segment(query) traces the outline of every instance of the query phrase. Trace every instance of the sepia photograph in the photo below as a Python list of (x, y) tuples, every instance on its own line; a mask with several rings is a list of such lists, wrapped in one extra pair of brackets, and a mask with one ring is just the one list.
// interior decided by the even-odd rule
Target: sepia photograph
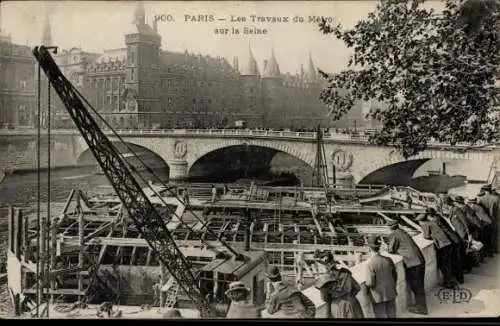
[(500, 0), (189, 1), (8, 1), (0, 2), (0, 319), (15, 319), (270, 319), (347, 320), (455, 318), (500, 318), (499, 224), (500, 220)]

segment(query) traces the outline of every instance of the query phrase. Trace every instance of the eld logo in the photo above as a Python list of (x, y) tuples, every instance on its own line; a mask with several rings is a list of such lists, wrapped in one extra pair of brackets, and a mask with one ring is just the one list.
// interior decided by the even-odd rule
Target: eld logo
[(440, 303), (461, 303), (468, 302), (471, 300), (472, 294), (470, 290), (465, 288), (461, 288), (457, 287), (458, 288), (449, 289), (443, 288), (439, 290), (436, 294), (436, 295), (440, 301)]

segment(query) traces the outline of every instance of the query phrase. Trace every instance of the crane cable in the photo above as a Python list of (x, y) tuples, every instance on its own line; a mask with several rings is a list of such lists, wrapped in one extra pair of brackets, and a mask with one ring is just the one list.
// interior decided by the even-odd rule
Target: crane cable
[[(111, 131), (126, 148), (130, 151), (154, 178), (157, 181), (175, 198), (184, 205), (199, 222), (203, 223), (203, 227), (207, 226), (206, 225), (206, 221), (199, 217), (194, 211), (190, 209), (186, 206), (184, 201), (163, 182), (158, 176), (135, 152), (129, 145), (128, 143), (124, 141), (122, 137), (120, 137), (107, 121), (103, 118), (80, 92), (70, 83), (73, 90), (80, 98), (90, 109)], [(240, 254), (218, 236), (215, 232), (207, 228), (207, 231), (213, 235), (215, 235), (219, 242), (226, 248), (236, 256), (240, 256)], [(143, 177), (141, 173), (137, 173), (140, 179), (147, 184), (147, 186), (151, 191), (156, 192), (156, 191)], [(132, 167), (130, 163), (120, 155), (124, 162), (130, 167)], [(168, 205), (161, 196), (158, 196), (164, 205)], [(175, 211), (173, 214), (182, 221), (182, 218), (176, 215)]]

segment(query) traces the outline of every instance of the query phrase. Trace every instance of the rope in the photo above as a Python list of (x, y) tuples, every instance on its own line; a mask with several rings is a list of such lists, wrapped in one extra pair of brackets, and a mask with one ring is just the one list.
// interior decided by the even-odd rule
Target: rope
[(41, 190), (40, 186), (41, 180), (41, 175), (40, 169), (41, 165), (40, 158), (41, 151), (40, 147), (41, 133), (41, 99), (40, 95), (41, 89), (41, 84), (40, 80), (41, 76), (41, 68), (38, 64), (38, 82), (37, 89), (38, 87), (37, 106), (38, 121), (37, 124), (37, 220), (37, 257), (36, 272), (37, 282), (36, 287), (37, 291), (36, 298), (37, 296), (36, 316), (39, 317), (39, 307), (41, 302), (40, 291), (40, 231), (40, 204)]
[[(47, 240), (46, 248), (46, 252), (49, 253), (48, 257), (50, 258), (50, 220), (51, 211), (50, 213), (51, 203), (51, 104), (50, 91), (51, 87), (49, 81), (47, 84), (47, 137), (48, 141), (47, 158), (47, 209), (46, 234), (46, 242)], [(47, 287), (50, 289), (50, 261), (47, 261), (47, 275), (45, 285)], [(49, 317), (49, 304), (50, 300), (47, 300), (47, 317)], [(53, 298), (53, 295), (50, 296)]]

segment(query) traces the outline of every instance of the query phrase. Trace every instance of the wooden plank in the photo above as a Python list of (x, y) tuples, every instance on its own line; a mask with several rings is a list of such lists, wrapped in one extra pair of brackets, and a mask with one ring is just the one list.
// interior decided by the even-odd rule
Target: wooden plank
[[(269, 243), (265, 244), (251, 242), (251, 249), (258, 250), (271, 250), (291, 252), (295, 250), (304, 251), (313, 251), (317, 249), (323, 250), (356, 251), (367, 252), (369, 248), (360, 246), (331, 245), (311, 244), (276, 243)], [(100, 245), (127, 246), (149, 247), (145, 239), (127, 238), (99, 237), (91, 240), (86, 245)], [(180, 246), (189, 247), (197, 247), (204, 246), (205, 243), (213, 247), (219, 247), (221, 242), (215, 241), (208, 241), (202, 242), (199, 240), (179, 240), (175, 242)], [(77, 237), (64, 237), (63, 243), (66, 245), (78, 245)], [(244, 242), (233, 242), (235, 241), (229, 243), (232, 247), (242, 249), (244, 248)]]
[[(50, 289), (51, 290), (44, 290), (44, 294), (45, 293), (56, 295), (77, 295), (82, 296), (86, 295), (87, 290), (81, 291), (77, 289), (58, 289), (54, 290)], [(30, 294), (36, 294), (38, 290), (34, 289), (25, 289), (24, 288), (23, 293)]]

